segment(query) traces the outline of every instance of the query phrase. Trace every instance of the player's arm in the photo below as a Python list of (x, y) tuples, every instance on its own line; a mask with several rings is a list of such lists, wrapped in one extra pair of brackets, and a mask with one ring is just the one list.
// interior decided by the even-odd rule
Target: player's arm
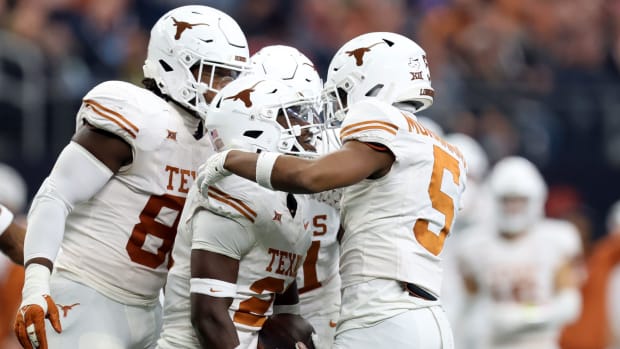
[(24, 286), (22, 292), (22, 304), (15, 323), (15, 331), (22, 345), (39, 344), (39, 348), (47, 348), (44, 322), (44, 318), (49, 318), (55, 330), (60, 333), (61, 327), (56, 306), (50, 296), (49, 281), (54, 261), (63, 240), (66, 218), (76, 205), (89, 199), (97, 193), (122, 166), (131, 162), (132, 154), (129, 144), (116, 135), (93, 127), (85, 123), (76, 133), (71, 141), (62, 151), (49, 175), (42, 184), (34, 198), (29, 214), (24, 247), (24, 257), (26, 269)]
[(0, 204), (0, 251), (7, 255), (11, 260), (17, 264), (23, 265), (23, 250), (25, 234), (26, 231), (24, 227), (14, 222), (14, 217), (12, 212), (4, 206)]
[(204, 348), (233, 348), (240, 344), (236, 329), (229, 313), (229, 309), (236, 295), (236, 287), (240, 258), (250, 248), (251, 243), (243, 226), (231, 219), (214, 214), (206, 210), (200, 210), (190, 219), (193, 233), (191, 259), (190, 301), (191, 307), (191, 320), (199, 341)]
[(209, 251), (199, 250), (192, 250), (191, 259), (191, 288), (190, 292), (191, 312), (191, 321), (201, 346), (207, 348), (234, 348), (240, 344), (234, 324), (229, 315), (229, 309), (233, 301), (236, 290), (236, 280), (238, 273), (239, 261), (233, 258)]
[(577, 317), (581, 309), (581, 300), (578, 288), (578, 279), (573, 266), (573, 262), (567, 261), (556, 270), (555, 277), (555, 293), (547, 303), (535, 305), (523, 304), (515, 304), (501, 308), (497, 308), (494, 312), (493, 322), (497, 331), (504, 335), (509, 335), (526, 331), (530, 329), (551, 326), (549, 327), (558, 328)]
[(394, 160), (393, 154), (385, 149), (379, 149), (373, 145), (353, 140), (344, 143), (341, 149), (316, 159), (304, 159), (297, 157), (264, 152), (260, 154), (231, 150), (225, 160), (224, 168), (233, 173), (263, 185), (278, 190), (296, 193), (314, 193), (351, 185), (367, 178), (378, 178), (384, 175), (389, 171)]

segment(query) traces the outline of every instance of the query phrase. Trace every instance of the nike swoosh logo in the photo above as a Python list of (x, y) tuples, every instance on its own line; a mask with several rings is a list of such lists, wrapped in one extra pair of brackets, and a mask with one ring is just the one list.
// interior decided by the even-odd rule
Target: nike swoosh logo
[(219, 292), (222, 290), (218, 290), (211, 288), (210, 287), (210, 292), (217, 293), (215, 292)]

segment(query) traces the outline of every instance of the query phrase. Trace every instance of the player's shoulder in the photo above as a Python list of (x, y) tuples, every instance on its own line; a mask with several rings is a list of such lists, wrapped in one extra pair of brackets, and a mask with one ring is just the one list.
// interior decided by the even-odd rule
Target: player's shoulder
[(169, 116), (173, 109), (169, 104), (151, 92), (128, 82), (118, 81), (106, 81), (94, 87), (84, 96), (80, 110), (77, 116), (77, 125), (78, 129), (85, 121), (93, 126), (117, 135), (126, 141), (132, 146), (147, 150), (154, 148), (165, 138), (160, 135), (165, 133)]
[(398, 109), (387, 103), (375, 98), (366, 98), (351, 105), (343, 122), (341, 132), (359, 125), (364, 126), (372, 126), (375, 122), (377, 126), (381, 125), (389, 129), (395, 133), (400, 127), (406, 127), (407, 123), (405, 117)]
[(375, 98), (368, 98), (357, 102), (350, 106), (340, 130), (340, 137), (343, 142), (352, 139), (368, 142), (375, 142), (383, 144), (389, 143), (395, 138), (398, 133), (399, 129), (407, 127), (407, 119), (399, 110), (389, 104)]
[(538, 222), (534, 228), (535, 233), (537, 234), (546, 246), (555, 246), (567, 254), (572, 255), (580, 253), (582, 248), (581, 237), (579, 231), (575, 225), (569, 221), (558, 219), (546, 218)]
[(237, 176), (230, 176), (209, 187), (207, 192), (202, 194), (208, 198), (208, 209), (217, 214), (225, 216), (236, 220), (245, 225), (256, 223), (265, 210), (264, 206), (272, 202), (273, 198), (269, 197), (276, 193), (259, 186), (253, 182)]

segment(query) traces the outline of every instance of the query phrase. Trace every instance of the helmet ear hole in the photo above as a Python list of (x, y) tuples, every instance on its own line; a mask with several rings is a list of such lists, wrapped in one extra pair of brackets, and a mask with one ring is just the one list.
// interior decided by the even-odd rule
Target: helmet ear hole
[(385, 86), (382, 84), (377, 84), (369, 90), (368, 91), (365, 95), (365, 96), (369, 97), (373, 97), (378, 95), (383, 88)]
[(263, 133), (263, 131), (259, 130), (248, 130), (243, 133), (243, 136), (251, 138), (256, 139), (262, 135)]
[(159, 62), (161, 66), (164, 70), (165, 72), (169, 72), (173, 70), (173, 69), (168, 63), (163, 60), (160, 59)]

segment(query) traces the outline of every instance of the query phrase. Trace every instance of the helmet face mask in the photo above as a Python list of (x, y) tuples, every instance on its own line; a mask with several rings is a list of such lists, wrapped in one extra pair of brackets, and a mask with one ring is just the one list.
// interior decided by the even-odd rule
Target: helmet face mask
[(431, 106), (434, 99), (434, 91), (431, 86), (430, 73), (424, 50), (413, 41), (399, 34), (384, 32), (362, 34), (342, 46), (334, 56), (330, 64), (324, 90), (324, 94), (328, 104), (330, 100), (329, 95), (340, 89), (347, 92), (346, 101), (342, 100), (336, 105), (328, 107), (326, 117), (328, 124), (338, 125), (346, 114), (346, 107), (364, 98), (372, 97), (414, 112), (418, 112)]
[(218, 151), (230, 148), (242, 148), (253, 152), (262, 151), (270, 151), (308, 157), (317, 156), (316, 143), (322, 131), (323, 126), (318, 117), (313, 100), (302, 96), (293, 88), (276, 79), (258, 75), (246, 75), (232, 82), (222, 89), (211, 105), (207, 122), (213, 142)]
[(208, 99), (212, 98), (223, 84), (218, 78), (223, 76), (229, 80), (240, 73), (249, 69), (249, 52), (246, 38), (236, 22), (228, 15), (218, 10), (206, 6), (190, 5), (174, 9), (162, 16), (152, 28), (144, 70), (144, 77), (154, 79), (160, 92), (204, 119), (208, 108)]

